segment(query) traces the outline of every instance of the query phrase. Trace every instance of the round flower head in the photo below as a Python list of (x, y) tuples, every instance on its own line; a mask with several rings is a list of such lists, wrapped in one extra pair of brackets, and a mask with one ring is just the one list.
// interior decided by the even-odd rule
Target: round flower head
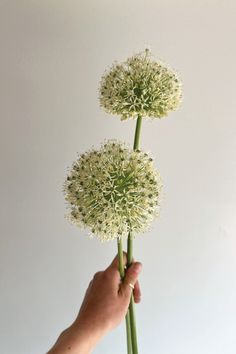
[(159, 211), (159, 197), (162, 184), (159, 172), (154, 169), (152, 158), (146, 153), (138, 150), (134, 151), (125, 146), (124, 144), (113, 140), (109, 140), (103, 144), (99, 150), (91, 150), (81, 155), (73, 164), (64, 185), (65, 198), (68, 203), (70, 209), (69, 218), (76, 226), (88, 227), (92, 233), (102, 240), (109, 240), (119, 237), (127, 236), (128, 232), (131, 231), (135, 234), (140, 233), (145, 231), (154, 217), (158, 215)]
[(100, 104), (107, 113), (118, 115), (123, 120), (130, 118), (136, 118), (138, 114), (143, 117), (160, 118), (167, 116), (170, 111), (177, 109), (181, 102), (182, 96), (182, 86), (177, 74), (173, 72), (170, 68), (159, 61), (155, 61), (151, 60), (150, 50), (146, 50), (135, 55), (120, 64), (116, 62), (112, 65), (111, 69), (102, 76), (100, 88)]

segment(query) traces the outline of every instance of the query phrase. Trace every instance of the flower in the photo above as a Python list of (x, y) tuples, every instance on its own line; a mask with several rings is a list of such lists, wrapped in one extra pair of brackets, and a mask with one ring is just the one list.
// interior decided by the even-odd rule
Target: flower
[(134, 235), (145, 231), (154, 217), (159, 214), (159, 198), (162, 185), (161, 178), (159, 172), (154, 169), (152, 158), (145, 152), (138, 150), (135, 151), (126, 147), (123, 143), (112, 140), (108, 140), (103, 144), (99, 150), (92, 149), (78, 157), (78, 159), (74, 162), (65, 182), (63, 186), (65, 198), (68, 203), (70, 210), (68, 217), (70, 221), (80, 227), (85, 227), (90, 229), (91, 233), (95, 235), (102, 240), (110, 240), (119, 237), (127, 236), (128, 232), (132, 231)]
[(182, 96), (182, 85), (176, 73), (171, 70), (167, 65), (160, 62), (151, 60), (151, 57), (149, 49), (135, 55), (120, 64), (115, 61), (110, 70), (105, 72), (101, 80), (99, 94), (100, 105), (108, 113), (120, 116), (122, 121), (131, 118), (136, 118), (138, 114), (143, 117), (160, 118), (167, 116), (169, 112), (178, 108), (181, 102)]

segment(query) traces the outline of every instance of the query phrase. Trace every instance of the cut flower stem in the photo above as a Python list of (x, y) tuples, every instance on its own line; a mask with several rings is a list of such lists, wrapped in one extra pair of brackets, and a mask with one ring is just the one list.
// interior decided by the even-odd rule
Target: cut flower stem
[[(130, 321), (130, 325), (131, 337), (133, 354), (138, 354), (138, 348), (137, 339), (136, 326), (135, 313), (134, 300), (133, 293), (132, 293), (129, 306)], [(132, 232), (129, 232), (127, 244), (127, 254), (128, 260), (127, 264), (128, 268), (132, 263), (133, 255), (133, 239)]]
[[(122, 281), (123, 281), (125, 274), (123, 258), (123, 251), (122, 238), (120, 237), (117, 238), (118, 253), (119, 263), (119, 267), (120, 277)], [(126, 316), (126, 328), (127, 346), (127, 354), (133, 354), (132, 349), (131, 329), (130, 324), (130, 312), (129, 308), (128, 308)]]
[(134, 141), (133, 150), (135, 150), (139, 149), (140, 136), (141, 128), (142, 120), (142, 116), (138, 115), (137, 121), (136, 124), (135, 134)]
[[(138, 354), (138, 348), (137, 339), (136, 326), (135, 313), (134, 300), (133, 293), (132, 293), (129, 307), (130, 317), (130, 325), (132, 345), (133, 354)], [(138, 114), (136, 125), (134, 141), (133, 150), (137, 150), (139, 149), (140, 137), (142, 120), (142, 116)], [(133, 259), (133, 238), (132, 231), (130, 231), (128, 235), (127, 246), (127, 254), (128, 262), (127, 266), (129, 267), (132, 263)]]

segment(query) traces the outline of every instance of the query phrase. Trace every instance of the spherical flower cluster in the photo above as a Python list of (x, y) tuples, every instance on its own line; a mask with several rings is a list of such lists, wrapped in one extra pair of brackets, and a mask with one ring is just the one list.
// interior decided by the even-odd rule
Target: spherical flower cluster
[(135, 55), (120, 64), (115, 61), (110, 70), (105, 72), (101, 80), (99, 94), (100, 105), (108, 113), (120, 116), (122, 121), (131, 118), (136, 118), (138, 114), (143, 117), (160, 118), (167, 116), (169, 112), (178, 108), (181, 102), (182, 96), (182, 85), (176, 73), (171, 70), (168, 66), (158, 61), (151, 60), (150, 50), (146, 50)]
[(63, 187), (65, 197), (71, 212), (67, 215), (72, 222), (78, 226), (89, 228), (92, 234), (96, 235), (100, 240), (110, 240), (119, 237), (126, 237), (130, 230), (135, 234), (145, 232), (153, 218), (159, 214), (159, 209), (160, 193), (162, 185), (161, 178), (159, 172), (155, 170), (152, 158), (145, 152), (138, 150), (135, 151), (126, 147), (123, 143), (112, 140), (108, 140), (103, 144), (99, 150), (93, 149), (83, 154), (73, 163)]

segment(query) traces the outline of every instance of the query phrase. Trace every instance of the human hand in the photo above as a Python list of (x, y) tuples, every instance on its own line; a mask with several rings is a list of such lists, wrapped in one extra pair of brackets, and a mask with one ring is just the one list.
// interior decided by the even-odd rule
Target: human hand
[[(133, 288), (129, 284), (134, 285), (134, 299), (136, 303), (140, 302), (141, 294), (139, 284), (137, 279), (142, 267), (141, 263), (137, 262), (133, 263), (128, 269), (122, 283), (121, 284), (118, 268), (119, 265), (117, 256), (115, 258), (108, 268), (104, 271), (98, 272), (95, 274), (93, 279), (90, 283), (88, 288), (78, 316), (75, 322), (81, 325), (92, 326), (99, 329), (99, 331), (105, 333), (118, 325), (124, 318), (127, 312)], [(126, 264), (126, 256), (124, 253), (124, 264)]]
[[(108, 268), (95, 274), (87, 289), (85, 296), (78, 315), (74, 322), (68, 329), (63, 332), (56, 343), (54, 351), (50, 351), (51, 354), (61, 354), (68, 353), (85, 354), (90, 353), (99, 340), (109, 331), (117, 326), (124, 318), (127, 312), (132, 292), (133, 290), (134, 300), (136, 303), (140, 302), (141, 294), (138, 280), (138, 276), (142, 267), (141, 263), (135, 261), (127, 270), (124, 280), (121, 282), (118, 268), (119, 264), (117, 255)], [(124, 252), (124, 264), (128, 263)], [(134, 285), (134, 291), (130, 285)]]

